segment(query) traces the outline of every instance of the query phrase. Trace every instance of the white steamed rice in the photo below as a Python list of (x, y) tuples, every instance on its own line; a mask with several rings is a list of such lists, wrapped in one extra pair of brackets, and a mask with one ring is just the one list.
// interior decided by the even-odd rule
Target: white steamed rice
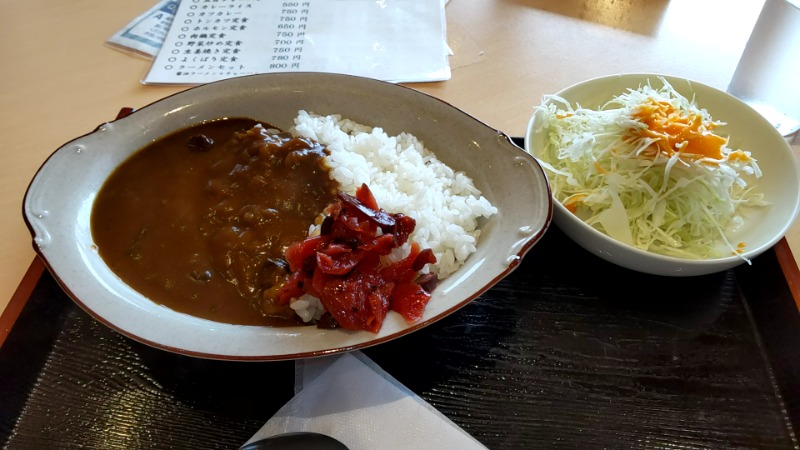
[(364, 183), (368, 185), (380, 207), (391, 213), (402, 213), (415, 219), (417, 224), (411, 239), (425, 248), (431, 248), (438, 262), (429, 269), (442, 279), (456, 271), (475, 250), (480, 235), (479, 218), (492, 216), (497, 210), (481, 193), (466, 174), (454, 171), (442, 162), (415, 137), (406, 133), (390, 137), (379, 127), (373, 128), (344, 119), (338, 115), (320, 116), (300, 111), (291, 132), (326, 145), (330, 151), (327, 161), (331, 169), (331, 177), (339, 183), (343, 191), (352, 194)]

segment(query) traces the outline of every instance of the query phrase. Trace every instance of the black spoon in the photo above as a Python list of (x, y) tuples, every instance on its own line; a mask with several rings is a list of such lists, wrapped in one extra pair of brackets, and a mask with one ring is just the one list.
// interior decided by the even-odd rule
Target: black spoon
[(281, 434), (269, 437), (256, 441), (241, 447), (240, 450), (349, 450), (346, 446), (335, 438), (323, 434), (312, 432), (297, 432)]

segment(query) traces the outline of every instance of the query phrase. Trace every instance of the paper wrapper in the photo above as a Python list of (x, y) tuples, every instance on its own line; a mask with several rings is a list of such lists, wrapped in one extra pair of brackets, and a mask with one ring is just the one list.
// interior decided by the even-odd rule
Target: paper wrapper
[(353, 352), (341, 355), (296, 362), (296, 395), (282, 408), (250, 439), (248, 443), (270, 436), (292, 432), (311, 431), (329, 435), (339, 440), (352, 450), (369, 449), (484, 449), (484, 446), (422, 399), (409, 390), (360, 352)]

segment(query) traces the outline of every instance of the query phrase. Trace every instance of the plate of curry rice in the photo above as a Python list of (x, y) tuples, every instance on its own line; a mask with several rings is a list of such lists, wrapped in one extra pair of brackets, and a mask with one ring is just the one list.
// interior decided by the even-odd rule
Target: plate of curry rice
[(315, 357), (367, 347), (409, 334), (462, 308), (513, 271), (548, 228), (552, 215), (551, 193), (544, 172), (534, 158), (512, 143), (508, 136), (447, 103), (407, 87), (365, 78), (327, 73), (282, 73), (239, 77), (195, 87), (157, 101), (59, 147), (38, 170), (25, 195), (23, 212), (35, 249), (66, 293), (95, 319), (130, 338), (164, 350), (202, 358), (233, 360), (276, 360)]

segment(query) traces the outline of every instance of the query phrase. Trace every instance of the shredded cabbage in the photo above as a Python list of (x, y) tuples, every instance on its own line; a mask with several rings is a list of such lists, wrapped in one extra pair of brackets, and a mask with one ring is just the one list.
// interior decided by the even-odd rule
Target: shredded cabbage
[(753, 184), (762, 174), (750, 151), (728, 149), (728, 139), (714, 133), (714, 129), (724, 124), (712, 119), (708, 112), (680, 94), (662, 77), (663, 87), (656, 89), (649, 84), (617, 96), (596, 110), (573, 106), (559, 96), (547, 96), (536, 110), (534, 122), (546, 135), (544, 146), (534, 151), (547, 172), (555, 198), (589, 225), (620, 241), (641, 249), (665, 255), (693, 259), (724, 256), (725, 249), (740, 257), (746, 244), (730, 242), (727, 236), (744, 222), (741, 212), (743, 206), (764, 206), (768, 204), (763, 195), (755, 190)]

